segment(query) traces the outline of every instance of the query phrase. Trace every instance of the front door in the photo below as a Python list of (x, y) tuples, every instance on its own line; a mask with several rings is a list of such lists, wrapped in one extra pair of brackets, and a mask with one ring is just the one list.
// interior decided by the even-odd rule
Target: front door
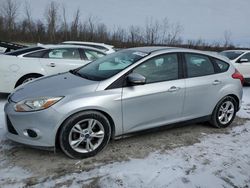
[(146, 85), (128, 86), (123, 88), (122, 96), (122, 100), (123, 122), (124, 133), (132, 132), (154, 127), (177, 121), (180, 117), (182, 112), (183, 103), (185, 91), (185, 83), (183, 79), (179, 79), (179, 67), (178, 56), (174, 53), (166, 54), (154, 57), (142, 63), (133, 70), (133, 72), (138, 73), (146, 77)]
[(59, 48), (57, 49), (52, 49), (46, 53), (43, 57), (44, 58), (40, 58), (40, 63), (44, 69), (48, 76), (49, 75), (57, 73), (69, 71), (69, 70), (77, 68), (83, 65), (85, 61), (81, 60), (79, 52), (80, 51), (76, 48)]

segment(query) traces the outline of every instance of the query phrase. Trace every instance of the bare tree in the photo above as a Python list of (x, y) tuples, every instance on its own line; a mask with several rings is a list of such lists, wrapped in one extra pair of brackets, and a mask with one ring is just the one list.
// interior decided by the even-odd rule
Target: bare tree
[(1, 11), (6, 24), (6, 28), (8, 32), (8, 36), (10, 40), (13, 34), (15, 28), (16, 20), (18, 13), (19, 4), (14, 0), (5, 0), (2, 5), (1, 7)]
[(71, 38), (73, 39), (77, 39), (78, 37), (79, 24), (80, 16), (80, 11), (81, 10), (77, 9), (73, 20), (71, 26)]
[(133, 46), (137, 46), (141, 44), (143, 41), (143, 37), (141, 29), (139, 26), (132, 26), (134, 25), (130, 26), (129, 31), (129, 35), (128, 40), (131, 44), (132, 43)]
[(126, 31), (122, 28), (120, 27), (116, 27), (118, 28), (114, 28), (113, 32), (109, 35), (112, 35), (110, 36), (110, 40), (115, 46), (124, 47), (126, 46), (124, 45), (123, 45), (127, 39)]
[(230, 31), (226, 30), (224, 33), (224, 47), (227, 48), (231, 46), (232, 46), (231, 37), (232, 35)]
[(31, 40), (32, 42), (34, 39), (34, 30), (35, 26), (34, 28), (34, 23), (32, 19), (31, 10), (30, 6), (26, 0), (25, 2), (25, 19), (29, 33)]
[(107, 26), (105, 24), (101, 23), (97, 25), (96, 32), (97, 40), (101, 42), (104, 42), (108, 40), (108, 33)]
[(62, 5), (62, 9), (63, 19), (62, 28), (63, 34), (63, 38), (64, 40), (68, 40), (68, 25), (66, 15), (66, 10), (64, 5)]
[(49, 36), (50, 42), (52, 42), (56, 41), (56, 33), (58, 21), (59, 21), (58, 16), (58, 4), (56, 2), (52, 1), (49, 5), (48, 9), (45, 12), (47, 24), (47, 32)]
[(169, 45), (176, 45), (181, 44), (182, 41), (180, 35), (182, 31), (182, 26), (179, 24), (172, 24), (169, 26), (169, 30), (167, 36), (165, 40), (165, 43)]
[(36, 41), (39, 42), (43, 41), (43, 42), (45, 41), (46, 31), (45, 27), (42, 21), (38, 20), (36, 23), (36, 36), (35, 34), (36, 38)]
[(158, 21), (157, 20), (153, 20), (151, 17), (148, 21), (148, 19), (146, 20), (145, 33), (145, 38), (144, 36), (146, 44), (152, 45), (157, 43), (159, 38), (160, 25)]
[(89, 17), (86, 24), (87, 28), (88, 35), (87, 40), (93, 41), (94, 40), (95, 32), (95, 25), (97, 25), (96, 20), (91, 16), (89, 16)]

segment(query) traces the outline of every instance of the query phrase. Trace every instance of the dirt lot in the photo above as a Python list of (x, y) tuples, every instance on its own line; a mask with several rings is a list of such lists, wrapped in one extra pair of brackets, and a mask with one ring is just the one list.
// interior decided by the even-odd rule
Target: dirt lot
[[(5, 139), (3, 133), (4, 129), (0, 127), (1, 138), (0, 141), (0, 174), (5, 172), (11, 176), (0, 178), (0, 186), (9, 186), (13, 185), (26, 186), (37, 186), (41, 183), (51, 180), (56, 180), (68, 174), (86, 172), (96, 169), (108, 164), (113, 164), (117, 162), (124, 162), (128, 161), (132, 158), (142, 159), (155, 152), (164, 153), (175, 148), (192, 145), (196, 143), (199, 143), (202, 137), (219, 133), (223, 135), (230, 134), (233, 128), (243, 124), (249, 119), (240, 118), (236, 118), (232, 126), (226, 129), (220, 129), (212, 128), (206, 124), (196, 124), (188, 125), (172, 128), (160, 128), (162, 129), (142, 133), (126, 138), (114, 141), (109, 144), (106, 149), (95, 157), (82, 160), (73, 160), (66, 157), (63, 153), (59, 151), (55, 153), (50, 151), (44, 151), (30, 148), (20, 144), (15, 143)], [(95, 186), (98, 184), (95, 184), (96, 179), (95, 178), (86, 183), (90, 186)], [(1, 95), (0, 98), (2, 104), (6, 99), (6, 95)], [(72, 181), (66, 182), (63, 185), (71, 185)], [(59, 187), (62, 185), (60, 184), (54, 184)]]

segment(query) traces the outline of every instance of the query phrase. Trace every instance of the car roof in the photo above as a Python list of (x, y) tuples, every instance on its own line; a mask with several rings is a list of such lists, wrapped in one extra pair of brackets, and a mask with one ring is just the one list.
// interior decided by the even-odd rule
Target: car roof
[(61, 43), (64, 44), (68, 44), (72, 43), (73, 45), (73, 43), (78, 44), (84, 44), (82, 45), (86, 44), (87, 46), (87, 44), (92, 45), (99, 45), (100, 46), (113, 48), (114, 46), (108, 44), (102, 43), (91, 42), (77, 41), (65, 41)]
[(222, 59), (220, 60), (228, 61), (228, 59), (222, 55), (218, 53), (210, 51), (204, 51), (191, 49), (183, 48), (174, 47), (160, 46), (149, 46), (145, 47), (141, 47), (129, 48), (132, 50), (139, 51), (141, 52), (150, 54), (162, 52), (178, 52), (195, 53), (200, 53), (198, 54), (208, 55), (217, 58)]
[(106, 54), (104, 52), (98, 49), (91, 47), (82, 45), (82, 46), (75, 45), (71, 45), (55, 44), (38, 44), (38, 47), (41, 47), (45, 49), (49, 49), (62, 48), (79, 48), (93, 50), (97, 51), (101, 53), (102, 53)]
[(138, 51), (146, 53), (151, 53), (163, 50), (173, 49), (173, 47), (159, 46), (148, 46), (144, 47), (141, 47), (129, 48), (136, 51)]
[(242, 53), (246, 52), (250, 52), (250, 50), (226, 50), (221, 52), (242, 52)]

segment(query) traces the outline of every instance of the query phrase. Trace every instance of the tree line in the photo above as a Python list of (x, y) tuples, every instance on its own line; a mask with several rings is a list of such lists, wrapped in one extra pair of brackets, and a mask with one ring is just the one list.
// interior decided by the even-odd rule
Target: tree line
[[(29, 4), (25, 2), (23, 7), (24, 10), (20, 10), (20, 1), (12, 0), (3, 0), (0, 10), (0, 40), (16, 42), (38, 43), (56, 43), (68, 40), (101, 42), (111, 44), (119, 48), (153, 45), (160, 45), (182, 47), (192, 48), (204, 50), (212, 50), (217, 51), (227, 49), (231, 49), (235, 48), (230, 39), (231, 37), (230, 32), (225, 32), (223, 44), (218, 42), (208, 43), (203, 40), (189, 40), (185, 42), (183, 41), (181, 36), (183, 29), (181, 25), (177, 23), (172, 23), (166, 18), (160, 21), (150, 18), (145, 21), (145, 26), (140, 26), (132, 25), (126, 29), (120, 27), (116, 27), (112, 29), (108, 28), (105, 24), (100, 22), (92, 16), (90, 16), (84, 20), (81, 19), (81, 13), (78, 8), (74, 13), (73, 20), (69, 21), (67, 18), (67, 10), (65, 6), (61, 5), (54, 1), (50, 2), (44, 11), (45, 18), (44, 21), (40, 20), (34, 20), (32, 14)], [(21, 11), (25, 14), (21, 19), (17, 19)]]

